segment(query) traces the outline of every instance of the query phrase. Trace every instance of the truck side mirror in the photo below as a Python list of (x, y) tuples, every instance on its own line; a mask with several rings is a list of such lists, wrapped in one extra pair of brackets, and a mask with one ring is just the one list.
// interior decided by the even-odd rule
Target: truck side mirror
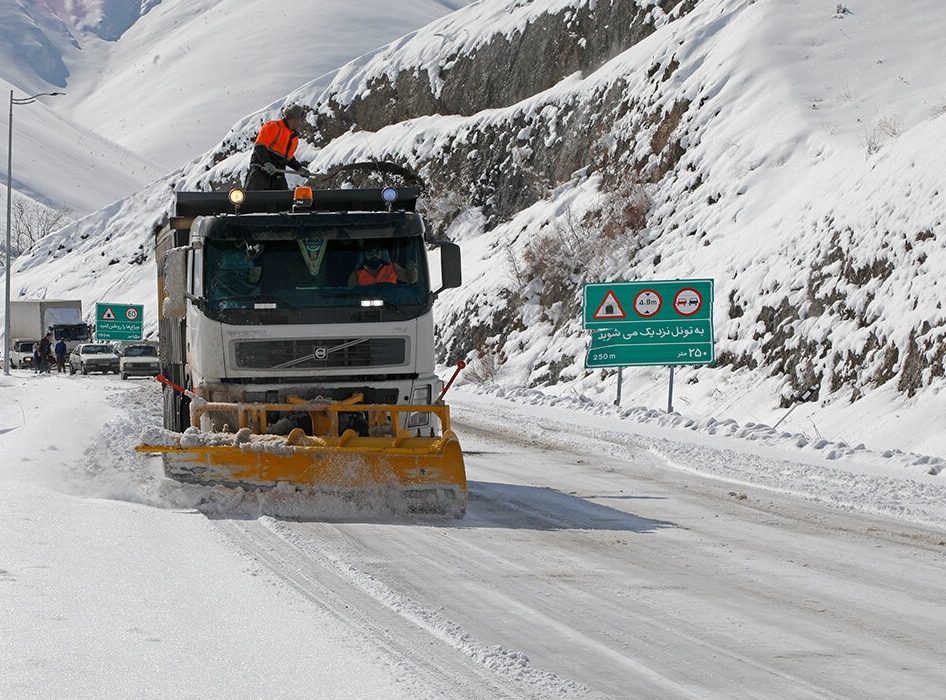
[(188, 246), (170, 249), (165, 256), (164, 263), (162, 313), (164, 318), (181, 320), (186, 317), (187, 262)]
[(440, 250), (441, 266), (441, 280), (442, 286), (433, 294), (437, 297), (444, 289), (453, 288), (461, 287), (462, 281), (461, 255), (459, 246), (453, 243), (445, 242), (439, 246)]

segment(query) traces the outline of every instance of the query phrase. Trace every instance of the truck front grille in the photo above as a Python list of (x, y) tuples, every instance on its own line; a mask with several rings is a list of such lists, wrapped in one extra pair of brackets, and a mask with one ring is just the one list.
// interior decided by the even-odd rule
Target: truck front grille
[(243, 369), (287, 369), (362, 368), (401, 365), (405, 362), (406, 342), (405, 338), (327, 338), (323, 339), (300, 339), (269, 341), (243, 341), (235, 343), (236, 367)]

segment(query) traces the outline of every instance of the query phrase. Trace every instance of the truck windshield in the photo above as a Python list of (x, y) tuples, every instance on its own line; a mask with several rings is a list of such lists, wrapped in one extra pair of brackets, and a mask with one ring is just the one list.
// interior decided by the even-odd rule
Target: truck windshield
[(89, 340), (89, 330), (87, 324), (69, 324), (67, 325), (54, 325), (52, 328), (54, 333), (54, 337), (58, 340), (60, 339), (69, 341), (72, 340)]
[(289, 310), (339, 308), (361, 309), (366, 306), (390, 306), (396, 308), (429, 303), (429, 283), (423, 239), (417, 236), (399, 238), (270, 240), (255, 243), (242, 240), (211, 239), (206, 241), (204, 249), (204, 296), (209, 311), (279, 309)]

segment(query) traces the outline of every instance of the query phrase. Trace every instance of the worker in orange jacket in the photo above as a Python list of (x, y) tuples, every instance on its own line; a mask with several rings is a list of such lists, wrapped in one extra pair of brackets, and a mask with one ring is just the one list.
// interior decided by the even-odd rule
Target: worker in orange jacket
[(263, 124), (257, 136), (244, 189), (249, 190), (286, 190), (288, 186), (284, 171), (288, 166), (304, 177), (310, 177), (311, 173), (294, 156), (298, 143), (298, 133), (303, 121), (303, 108), (298, 105), (290, 105), (284, 109), (282, 119), (270, 121)]
[(379, 284), (413, 283), (417, 281), (418, 275), (416, 263), (408, 263), (407, 269), (391, 260), (390, 252), (386, 247), (376, 243), (367, 243), (363, 252), (359, 256), (359, 263), (355, 270), (349, 275), (348, 286), (352, 287)]

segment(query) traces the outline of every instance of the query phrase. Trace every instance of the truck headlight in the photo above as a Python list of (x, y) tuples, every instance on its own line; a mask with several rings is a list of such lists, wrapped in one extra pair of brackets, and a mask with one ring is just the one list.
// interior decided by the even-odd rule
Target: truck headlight
[[(431, 401), (431, 389), (430, 385), (424, 385), (413, 389), (410, 402), (414, 405), (430, 405)], [(414, 412), (408, 415), (407, 428), (414, 428), (428, 425), (430, 422), (430, 416), (429, 412)]]

